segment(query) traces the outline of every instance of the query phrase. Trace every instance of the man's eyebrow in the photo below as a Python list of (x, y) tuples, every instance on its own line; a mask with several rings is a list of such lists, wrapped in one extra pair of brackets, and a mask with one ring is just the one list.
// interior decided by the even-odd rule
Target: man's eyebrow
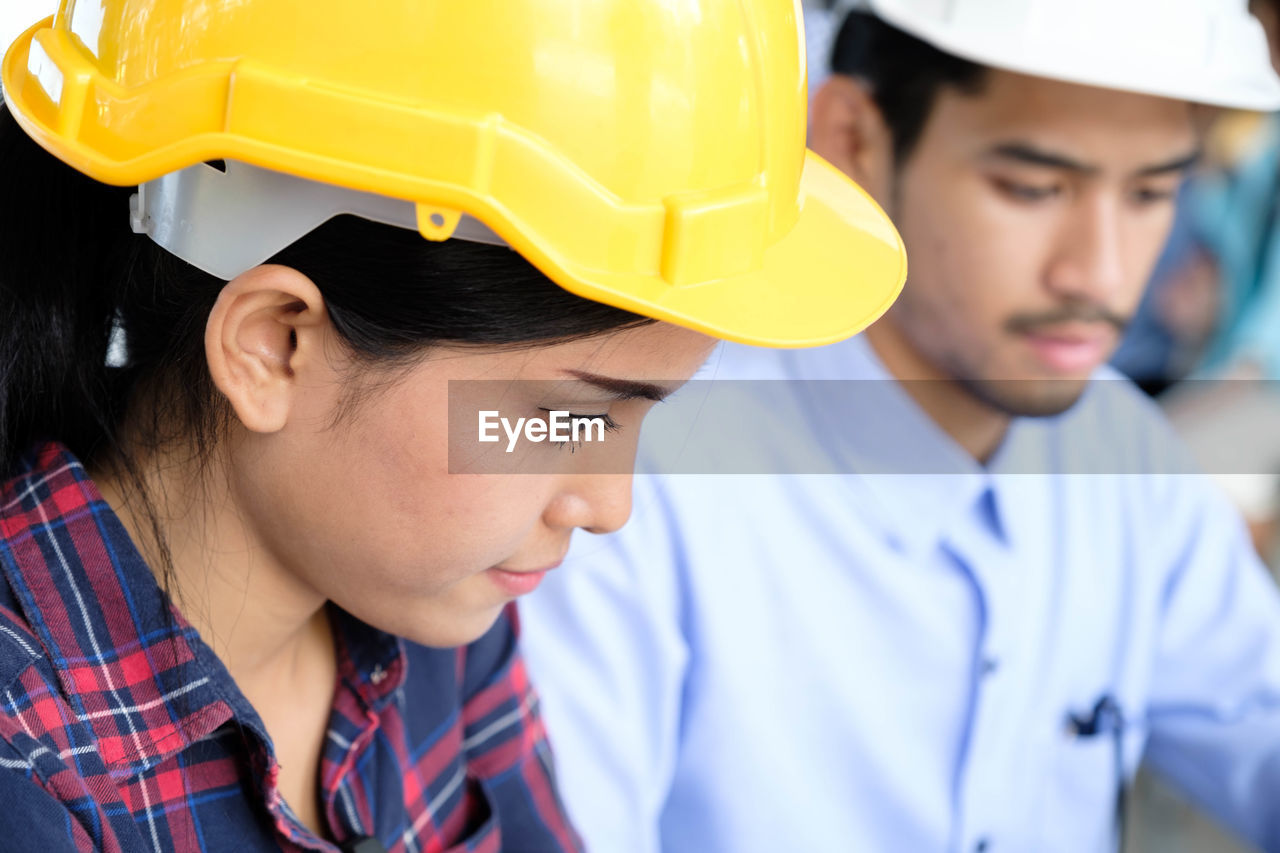
[[(1043, 167), (1053, 168), (1088, 176), (1097, 174), (1102, 171), (1098, 166), (1082, 162), (1071, 157), (1042, 149), (1028, 143), (1015, 142), (996, 145), (986, 153), (988, 157), (1000, 158)], [(1153, 177), (1173, 173), (1187, 172), (1201, 160), (1202, 152), (1197, 149), (1191, 152), (1169, 161), (1141, 168), (1134, 173), (1134, 177)]]
[(632, 381), (598, 375), (570, 369), (566, 373), (601, 390), (608, 392), (615, 400), (622, 401), (640, 399), (661, 402), (673, 393), (675, 389), (652, 383)]
[(1042, 149), (1028, 143), (1018, 142), (997, 144), (987, 151), (986, 157), (1011, 160), (1026, 164), (1059, 169), (1085, 175), (1093, 175), (1101, 171), (1097, 166), (1086, 164), (1065, 155)]
[(1139, 177), (1152, 177), (1174, 173), (1183, 173), (1192, 169), (1200, 160), (1203, 153), (1199, 148), (1174, 160), (1140, 169), (1134, 176)]

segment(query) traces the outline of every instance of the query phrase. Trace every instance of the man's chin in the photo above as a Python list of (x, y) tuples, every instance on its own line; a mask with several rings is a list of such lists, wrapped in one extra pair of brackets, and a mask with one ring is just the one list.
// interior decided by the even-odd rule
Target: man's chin
[(961, 384), (975, 397), (990, 407), (1010, 416), (1019, 417), (1049, 417), (1061, 414), (1074, 406), (1085, 392), (1090, 379), (1086, 378), (1047, 378), (998, 380), (978, 379), (961, 379)]

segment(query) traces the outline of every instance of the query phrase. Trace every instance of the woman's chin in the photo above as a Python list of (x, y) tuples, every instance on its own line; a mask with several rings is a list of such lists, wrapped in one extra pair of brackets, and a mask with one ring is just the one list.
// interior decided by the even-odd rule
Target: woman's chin
[(505, 602), (491, 607), (479, 608), (452, 607), (445, 610), (437, 610), (433, 608), (424, 608), (417, 618), (411, 617), (396, 629), (384, 629), (407, 640), (424, 646), (436, 648), (449, 648), (467, 645), (477, 640), (491, 629), (501, 614)]

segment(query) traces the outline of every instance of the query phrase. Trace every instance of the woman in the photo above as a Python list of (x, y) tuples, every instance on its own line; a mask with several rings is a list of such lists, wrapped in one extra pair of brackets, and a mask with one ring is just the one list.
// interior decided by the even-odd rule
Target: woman
[[(5, 56), (0, 139), (0, 572), (0, 673), (5, 689), (0, 735), (0, 839), (21, 849), (194, 850), (265, 849), (544, 850), (577, 846), (552, 786), (549, 751), (516, 648), (513, 600), (560, 560), (573, 529), (614, 530), (629, 513), (629, 477), (595, 474), (599, 458), (631, 457), (643, 412), (696, 370), (716, 336), (774, 345), (810, 345), (851, 335), (881, 312), (902, 284), (901, 248), (891, 226), (861, 193), (803, 150), (803, 60), (789, 3), (701, 0), (676, 16), (663, 3), (526, 0), (365, 4), (282, 0), (109, 0), (71, 4), (23, 36)], [(504, 381), (503, 406), (521, 415), (561, 410), (608, 425), (607, 452), (539, 444), (514, 455), (534, 475), (478, 476), (476, 461), (502, 451), (445, 429), (459, 380)]]

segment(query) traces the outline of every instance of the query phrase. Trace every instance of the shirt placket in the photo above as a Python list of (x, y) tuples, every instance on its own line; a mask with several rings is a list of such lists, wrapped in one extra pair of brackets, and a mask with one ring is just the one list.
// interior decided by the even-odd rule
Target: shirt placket
[(956, 808), (952, 842), (954, 853), (993, 853), (1000, 850), (1002, 834), (1007, 845), (1011, 839), (1001, 831), (1007, 827), (1013, 805), (1009, 800), (1009, 749), (1017, 747), (1017, 737), (1010, 737), (1019, 720), (1017, 684), (1019, 663), (1018, 639), (1019, 587), (1026, 576), (1014, 553), (983, 524), (968, 523), (946, 539), (945, 549), (972, 583), (980, 618), (971, 660), (969, 717), (965, 740), (960, 751), (954, 798)]
[(326, 820), (338, 835), (350, 839), (372, 836), (376, 831), (375, 803), (371, 802), (364, 787), (353, 785), (357, 763), (369, 748), (382, 724), (380, 711), (394, 696), (405, 677), (404, 652), (398, 641), (374, 641), (364, 632), (353, 633), (349, 617), (335, 615), (335, 634), (338, 639), (339, 676), (330, 723), (326, 731), (321, 786), (321, 796)]

